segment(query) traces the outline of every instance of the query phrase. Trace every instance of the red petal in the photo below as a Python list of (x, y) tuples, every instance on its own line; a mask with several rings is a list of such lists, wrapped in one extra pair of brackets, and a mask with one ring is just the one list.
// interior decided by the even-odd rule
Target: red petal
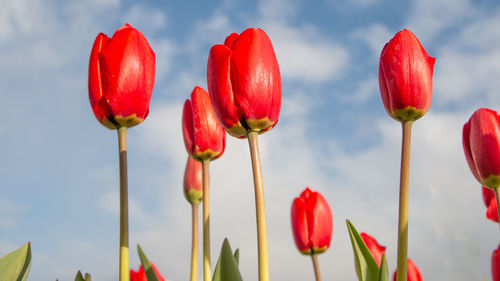
[(311, 242), (311, 246), (316, 249), (325, 247), (328, 248), (330, 244), (333, 228), (333, 218), (331, 210), (329, 205), (325, 198), (318, 192), (311, 192), (310, 196), (306, 202), (306, 212), (308, 223), (309, 238)]
[[(407, 265), (407, 281), (423, 281), (423, 278), (421, 273), (419, 269), (413, 262), (410, 258), (408, 258)], [(393, 280), (396, 281), (397, 275), (397, 271), (395, 271), (393, 276)]]
[(492, 199), (494, 200), (491, 200), (488, 206), (487, 212), (486, 213), (486, 217), (491, 220), (498, 223), (499, 222), (499, 218), (498, 214), (497, 205), (496, 199)]
[(108, 43), (109, 39), (105, 34), (99, 33), (96, 38), (91, 52), (89, 63), (89, 78), (88, 82), (89, 94), (89, 98), (91, 106), (96, 117), (100, 122), (104, 119), (108, 119), (111, 114), (111, 110), (105, 99), (103, 99), (102, 79), (101, 67), (99, 61), (99, 53), (104, 47)]
[(385, 253), (386, 247), (379, 245), (377, 241), (371, 236), (364, 232), (360, 234), (363, 240), (369, 249), (376, 262), (379, 267), (382, 259), (383, 254)]
[(202, 166), (201, 162), (198, 161), (193, 159), (192, 157), (188, 157), (188, 159), (186, 165), (184, 177), (184, 193), (189, 193), (189, 191), (193, 189), (195, 190), (202, 191)]
[(311, 250), (311, 244), (309, 239), (308, 228), (308, 223), (306, 213), (306, 208), (304, 200), (299, 197), (293, 201), (291, 209), (291, 218), (292, 230), (294, 237), (295, 243), (299, 251), (306, 253)]
[(476, 166), (473, 159), (470, 144), (470, 121), (471, 123), (470, 119), (469, 122), (465, 123), (463, 127), (462, 139), (463, 147), (467, 162), (472, 173), (477, 180), (481, 183), (482, 181), (478, 174)]
[(185, 147), (188, 154), (192, 155), (194, 151), (194, 133), (193, 116), (191, 104), (190, 100), (186, 100), (184, 104), (182, 118), (182, 129)]
[(489, 206), (491, 201), (492, 200), (496, 200), (495, 197), (494, 191), (488, 187), (482, 186), (482, 192), (483, 200), (486, 206)]
[(500, 250), (500, 244), (499, 247), (493, 251), (492, 256), (491, 264), (492, 270), (492, 275), (493, 281), (500, 281), (500, 254), (499, 256)]

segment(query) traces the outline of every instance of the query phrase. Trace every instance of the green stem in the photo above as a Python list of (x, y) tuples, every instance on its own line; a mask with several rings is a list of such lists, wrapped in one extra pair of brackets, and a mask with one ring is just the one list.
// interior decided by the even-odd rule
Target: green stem
[(408, 241), (408, 214), (409, 192), (409, 180), (410, 158), (411, 133), (412, 121), (402, 121), (402, 151), (401, 160), (400, 183), (399, 211), (398, 232), (397, 266), (397, 281), (407, 281), (407, 263)]
[(211, 281), (211, 275), (210, 252), (210, 229), (209, 206), (209, 160), (205, 160), (202, 162), (203, 184), (203, 258), (203, 267), (204, 281)]
[(257, 132), (249, 132), (248, 137), (251, 156), (253, 174), (255, 194), (256, 213), (257, 223), (258, 253), (259, 281), (269, 281), (269, 273), (268, 250), (266, 219), (265, 206), (264, 193), (261, 169), (259, 152), (258, 141), (258, 136)]
[(497, 212), (500, 219), (500, 200), (499, 196), (500, 197), (499, 193), (500, 187), (495, 187), (494, 189), (493, 187), (493, 192), (494, 190), (497, 206)]
[(192, 239), (191, 272), (191, 276), (190, 280), (193, 281), (197, 281), (198, 265), (198, 204), (192, 204)]
[(320, 270), (319, 271), (319, 266), (316, 253), (311, 255), (312, 258), (313, 266), (316, 279), (316, 281), (321, 281)]
[(119, 281), (129, 281), (129, 237), (128, 214), (128, 191), (127, 168), (127, 144), (126, 139), (127, 127), (120, 127), (118, 130), (119, 156), (120, 184), (120, 242), (119, 265)]

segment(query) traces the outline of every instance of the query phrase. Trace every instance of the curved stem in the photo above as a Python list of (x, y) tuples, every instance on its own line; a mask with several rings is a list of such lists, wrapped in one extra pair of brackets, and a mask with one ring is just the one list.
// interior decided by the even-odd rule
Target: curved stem
[(400, 182), (399, 212), (398, 231), (397, 269), (397, 281), (407, 281), (407, 263), (408, 241), (408, 214), (409, 192), (409, 180), (410, 158), (411, 133), (412, 121), (404, 121), (402, 124), (402, 152), (401, 159)]
[(119, 266), (119, 281), (129, 281), (129, 237), (128, 214), (128, 191), (127, 168), (127, 144), (126, 139), (127, 127), (120, 127), (118, 130), (119, 156), (120, 184), (120, 243)]
[[(500, 187), (495, 187), (497, 188), (493, 188), (493, 192), (494, 190), (497, 206), (497, 211), (500, 219), (500, 194), (499, 196)], [(499, 225), (500, 227), (500, 224)]]
[(268, 250), (267, 231), (266, 220), (265, 205), (263, 185), (258, 144), (258, 136), (257, 132), (250, 132), (248, 135), (251, 157), (253, 174), (255, 194), (256, 213), (257, 221), (258, 254), (259, 281), (269, 281), (269, 273)]
[(211, 275), (210, 252), (210, 229), (209, 206), (209, 160), (205, 160), (202, 162), (203, 184), (203, 258), (203, 267), (204, 281), (211, 281)]
[(196, 281), (197, 279), (198, 267), (198, 204), (191, 204), (192, 206), (192, 243), (191, 264), (191, 275), (190, 280), (192, 281)]
[(316, 279), (316, 281), (321, 281), (320, 270), (319, 271), (319, 266), (316, 253), (311, 255), (312, 258), (313, 266)]

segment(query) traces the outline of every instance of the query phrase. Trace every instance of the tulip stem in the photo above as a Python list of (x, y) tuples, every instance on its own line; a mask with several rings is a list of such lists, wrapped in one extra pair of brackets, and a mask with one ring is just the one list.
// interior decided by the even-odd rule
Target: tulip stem
[(500, 218), (500, 200), (499, 196), (500, 197), (499, 193), (500, 191), (500, 187), (495, 187), (494, 189), (493, 187), (493, 192), (494, 190), (497, 206), (497, 210), (499, 218)]
[(120, 127), (118, 130), (119, 158), (120, 184), (120, 241), (119, 264), (119, 281), (129, 281), (129, 237), (128, 214), (128, 191), (127, 168), (127, 144), (126, 139), (127, 127)]
[(269, 273), (268, 250), (266, 219), (265, 206), (264, 193), (260, 160), (258, 142), (258, 133), (253, 131), (248, 133), (248, 137), (251, 156), (253, 174), (255, 194), (256, 213), (257, 223), (258, 253), (259, 281), (269, 281)]
[(408, 241), (408, 214), (409, 192), (409, 181), (410, 159), (411, 131), (413, 121), (402, 121), (402, 152), (401, 159), (400, 182), (399, 210), (398, 233), (397, 265), (397, 281), (407, 281), (407, 263)]
[(196, 281), (197, 280), (198, 268), (198, 204), (193, 203), (192, 206), (192, 243), (191, 264), (191, 276), (190, 280), (192, 281)]
[(202, 163), (203, 185), (203, 257), (203, 267), (204, 281), (211, 281), (211, 274), (210, 251), (210, 229), (209, 206), (209, 160), (203, 160)]
[(319, 267), (317, 256), (316, 254), (312, 254), (311, 256), (312, 258), (313, 266), (316, 279), (316, 281), (321, 281), (321, 279)]

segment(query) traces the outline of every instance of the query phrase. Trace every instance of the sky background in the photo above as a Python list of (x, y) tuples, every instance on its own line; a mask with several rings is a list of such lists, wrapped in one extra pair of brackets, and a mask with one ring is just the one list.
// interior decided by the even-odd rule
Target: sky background
[[(330, 249), (319, 257), (323, 280), (356, 280), (352, 253), (345, 222), (348, 217), (359, 230), (369, 233), (386, 246), (390, 273), (396, 268), (397, 220), (401, 125), (386, 114), (381, 101), (378, 83), (378, 62), (381, 49), (400, 29), (407, 28), (414, 32), (430, 55), (436, 57), (433, 100), (429, 113), (414, 124), (411, 156), (409, 226), (409, 255), (421, 270), (425, 280), (491, 280), (491, 253), (499, 245), (498, 226), (486, 219), (480, 186), (470, 172), (463, 154), (461, 139), (462, 126), (478, 107), (500, 110), (500, 3), (493, 0), (428, 0), (412, 1), (366, 0), (337, 1), (317, 0), (208, 1), (46, 0), (0, 0), (0, 255), (8, 253), (28, 241), (32, 242), (33, 258), (29, 280), (73, 280), (77, 270), (91, 273), (96, 281), (118, 280), (118, 154), (116, 133), (97, 123), (89, 104), (87, 87), (88, 59), (93, 42), (99, 31), (109, 35), (127, 22), (142, 31), (156, 53), (157, 75), (148, 117), (143, 124), (129, 130), (128, 139), (131, 267), (139, 267), (135, 245), (139, 243), (168, 281), (187, 280), (189, 275), (191, 210), (182, 193), (182, 179), (187, 156), (182, 140), (181, 123), (182, 105), (196, 84), (206, 89), (206, 64), (210, 46), (223, 42), (227, 35), (253, 27), (263, 28), (272, 40), (281, 70), (283, 86), (281, 115), (277, 127), (259, 137), (268, 222), (271, 280), (314, 280), (310, 259), (296, 251), (290, 227), (290, 208), (292, 200), (307, 186), (322, 193), (330, 203), (334, 217), (334, 232)], [(212, 259), (214, 266), (224, 237), (228, 237), (233, 249), (240, 248), (240, 269), (245, 280), (257, 280), (256, 232), (252, 176), (247, 141), (228, 137), (224, 156), (211, 163), (211, 199)]]

